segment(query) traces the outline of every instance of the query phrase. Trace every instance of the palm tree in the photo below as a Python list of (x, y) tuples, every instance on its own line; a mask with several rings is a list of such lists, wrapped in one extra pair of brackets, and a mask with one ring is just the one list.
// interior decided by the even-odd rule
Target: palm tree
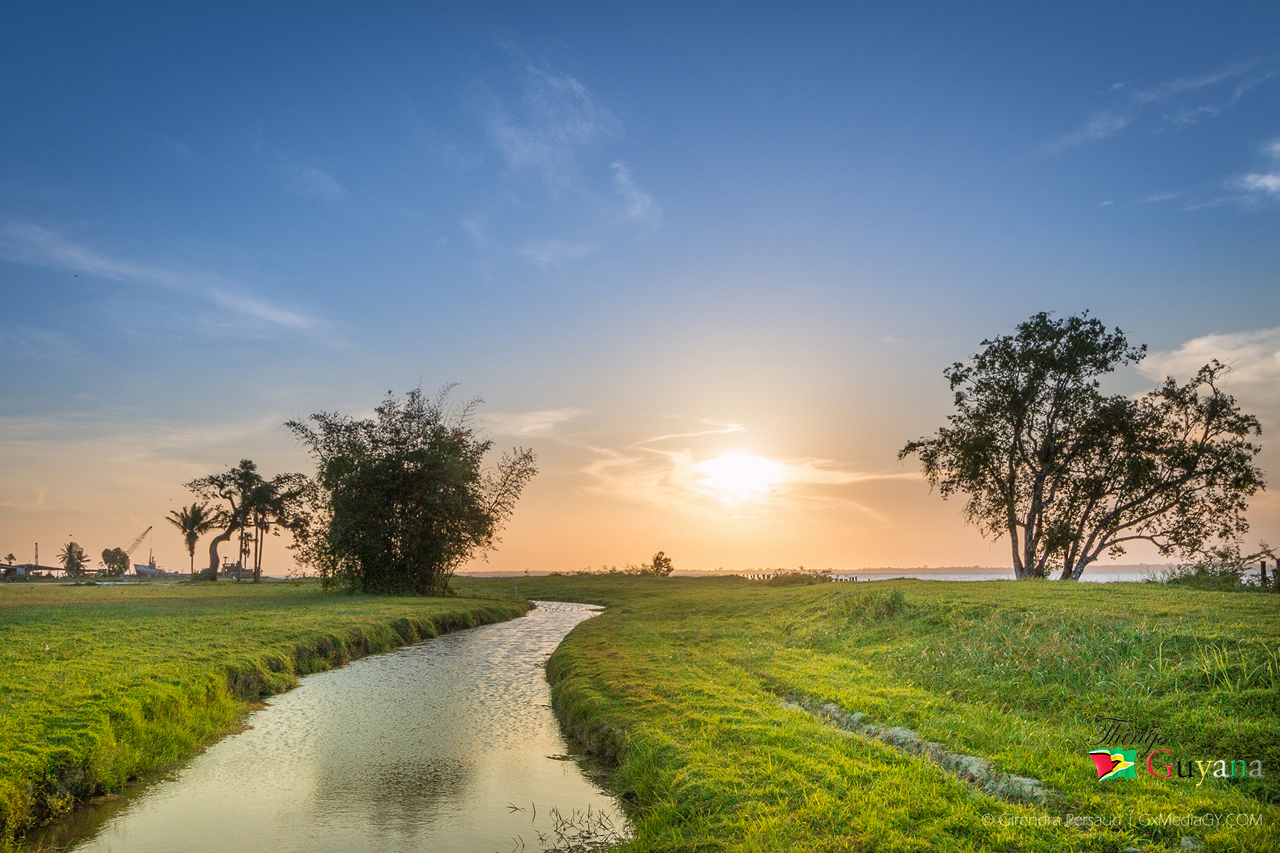
[(70, 541), (57, 556), (61, 563), (68, 577), (79, 577), (85, 575), (85, 567), (90, 561), (90, 557), (78, 543)]
[(194, 503), (190, 506), (177, 510), (171, 510), (167, 520), (179, 530), (183, 537), (191, 559), (191, 573), (194, 578), (194, 554), (196, 545), (200, 536), (214, 528), (218, 522), (217, 513), (211, 512), (207, 503)]
[(303, 474), (283, 474), (258, 484), (245, 496), (246, 528), (242, 531), (247, 544), (252, 551), (254, 583), (260, 581), (265, 539), (268, 533), (279, 535), (279, 528), (295, 531), (305, 518), (304, 504), (308, 481)]

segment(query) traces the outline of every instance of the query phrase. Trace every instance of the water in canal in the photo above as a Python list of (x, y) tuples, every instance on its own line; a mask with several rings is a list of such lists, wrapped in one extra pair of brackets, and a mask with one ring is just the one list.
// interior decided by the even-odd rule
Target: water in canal
[(168, 780), (79, 816), (84, 839), (71, 848), (78, 853), (200, 853), (398, 851), (537, 851), (554, 840), (554, 815), (602, 816), (620, 831), (625, 823), (617, 806), (572, 760), (550, 709), (550, 691), (542, 670), (546, 658), (568, 632), (593, 612), (582, 606), (544, 603), (523, 618), (449, 634), (303, 679), (297, 689), (273, 698), (247, 719), (248, 729), (217, 743)]

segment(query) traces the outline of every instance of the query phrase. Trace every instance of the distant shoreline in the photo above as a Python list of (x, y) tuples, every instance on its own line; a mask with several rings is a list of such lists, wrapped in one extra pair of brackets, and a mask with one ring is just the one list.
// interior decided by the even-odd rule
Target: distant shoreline
[[(1012, 568), (1007, 566), (954, 566), (950, 567), (874, 567), (850, 569), (801, 570), (813, 574), (828, 572), (834, 577), (845, 579), (889, 579), (894, 577), (940, 580), (1014, 580)], [(1138, 580), (1170, 570), (1173, 564), (1096, 564), (1086, 569), (1080, 580), (1103, 578), (1114, 580)], [(708, 570), (676, 570), (671, 576), (683, 577), (747, 576), (795, 571), (786, 567), (762, 567), (737, 570), (720, 569)], [(491, 570), (491, 571), (457, 572), (458, 576), (480, 578), (546, 577), (558, 574), (570, 574), (577, 570), (560, 572), (525, 570)], [(1055, 572), (1049, 577), (1057, 578)]]

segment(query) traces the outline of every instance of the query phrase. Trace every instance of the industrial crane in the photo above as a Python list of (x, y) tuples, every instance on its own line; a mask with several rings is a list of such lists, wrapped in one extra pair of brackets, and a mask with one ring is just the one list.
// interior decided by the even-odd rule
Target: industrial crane
[[(143, 540), (151, 531), (154, 525), (149, 525), (141, 534), (137, 536), (129, 546), (125, 550), (126, 555), (130, 557), (135, 549), (140, 545)], [(137, 569), (135, 565), (135, 573), (137, 573)]]

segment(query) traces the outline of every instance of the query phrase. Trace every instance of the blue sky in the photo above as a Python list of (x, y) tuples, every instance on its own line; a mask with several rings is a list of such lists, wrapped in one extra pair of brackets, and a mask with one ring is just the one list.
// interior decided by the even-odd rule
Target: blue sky
[[(1263, 466), (1276, 473), (1269, 437), (1280, 424), (1280, 11), (1271, 3), (1201, 4), (660, 4), (232, 3), (10, 4), (0, 11), (0, 288), (0, 549), (26, 559), (35, 540), (53, 553), (72, 535), (97, 556), (191, 499), (180, 483), (252, 457), (267, 473), (308, 467), (280, 422), (319, 410), (366, 412), (388, 391), (457, 382), (460, 401), (476, 395), (496, 443), (533, 445), (543, 464), (491, 566), (548, 569), (640, 561), (661, 547), (687, 567), (1001, 565), (1005, 546), (985, 542), (894, 457), (898, 447), (942, 424), (949, 400), (941, 369), (1037, 311), (1091, 312), (1153, 350), (1141, 369), (1116, 376), (1116, 389), (1136, 393), (1170, 372), (1185, 380), (1207, 357), (1233, 361), (1232, 391), (1265, 421)], [(732, 497), (708, 485), (704, 464), (734, 450), (779, 464), (769, 490)], [(1280, 543), (1280, 504), (1267, 494), (1254, 503), (1254, 532)], [(151, 544), (170, 567), (186, 564), (175, 533), (165, 530)]]

